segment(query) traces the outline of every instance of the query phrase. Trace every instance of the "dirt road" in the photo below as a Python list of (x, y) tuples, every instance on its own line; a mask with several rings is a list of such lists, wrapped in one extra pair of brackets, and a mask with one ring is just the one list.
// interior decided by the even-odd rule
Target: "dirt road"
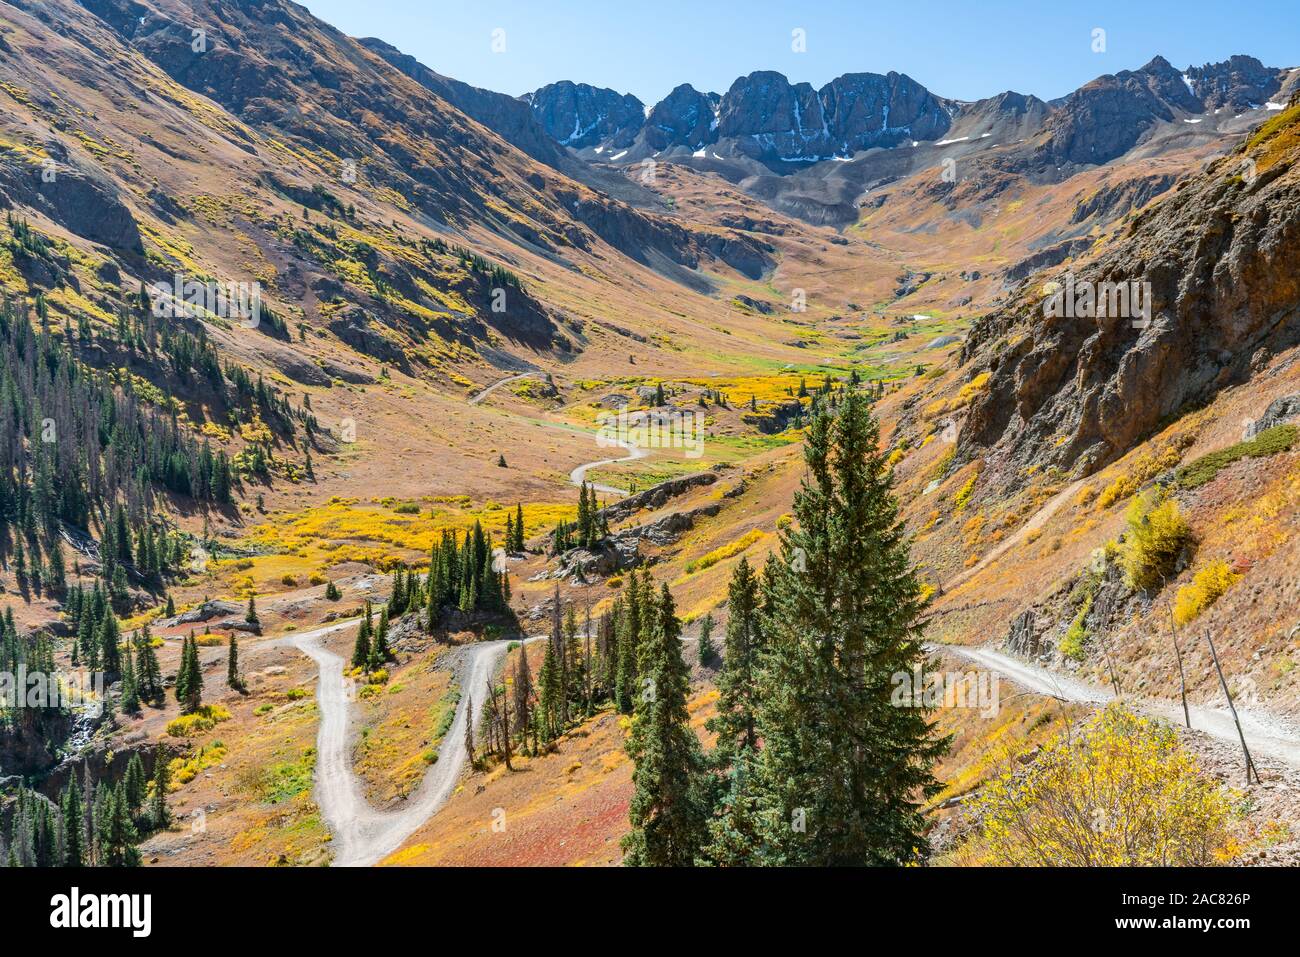
[[(988, 648), (974, 648), (951, 645), (931, 647), (958, 655), (1011, 680), (1026, 690), (1083, 704), (1103, 704), (1115, 698), (1110, 690), (1070, 678)], [(1245, 708), (1238, 701), (1238, 712), (1251, 755), (1271, 757), (1300, 769), (1300, 733), (1275, 717), (1254, 709)], [(1200, 705), (1190, 705), (1189, 710), (1192, 728), (1235, 746), (1240, 745), (1237, 729), (1227, 708), (1212, 708)], [(1165, 719), (1174, 724), (1183, 725), (1183, 711), (1179, 702), (1150, 698), (1126, 697), (1126, 701), (1136, 710)]]
[(321, 712), (318, 732), (315, 798), (333, 834), (334, 866), (367, 866), (375, 864), (400, 847), (403, 841), (448, 801), (455, 789), (467, 758), (463, 742), (471, 697), (477, 713), (510, 642), (503, 640), (463, 645), (459, 670), (461, 696), (452, 724), (440, 743), (437, 762), (430, 768), (416, 793), (396, 811), (379, 811), (367, 804), (361, 784), (352, 768), (349, 730), (353, 682), (343, 676), (345, 660), (322, 645), (320, 639), (343, 626), (337, 625), (298, 635), (292, 643), (319, 665), (317, 700)]

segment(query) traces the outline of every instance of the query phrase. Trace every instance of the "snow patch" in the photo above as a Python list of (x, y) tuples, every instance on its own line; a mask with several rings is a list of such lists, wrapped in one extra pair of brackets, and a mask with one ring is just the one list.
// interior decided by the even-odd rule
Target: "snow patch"
[(938, 146), (943, 146), (965, 141), (967, 141), (971, 138), (968, 136), (938, 141), (933, 145)]

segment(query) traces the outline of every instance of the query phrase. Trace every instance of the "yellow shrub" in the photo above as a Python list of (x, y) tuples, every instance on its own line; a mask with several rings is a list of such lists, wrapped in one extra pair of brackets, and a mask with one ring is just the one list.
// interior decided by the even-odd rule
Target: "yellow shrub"
[(1234, 856), (1232, 795), (1201, 771), (1193, 758), (1181, 747), (1175, 730), (1114, 705), (1092, 718), (1078, 734), (1058, 736), (1044, 746), (1027, 771), (1013, 760), (1002, 775), (984, 786), (974, 803), (977, 816), (982, 811), (982, 863), (1003, 866), (1204, 866), (1224, 862)]
[(964, 485), (959, 489), (954, 498), (955, 509), (960, 512), (966, 507), (973, 493), (974, 487), (978, 478), (978, 472), (971, 475)]
[(685, 568), (687, 574), (691, 574), (711, 567), (721, 561), (739, 554), (763, 537), (764, 533), (758, 529), (753, 529), (735, 541), (720, 547), (695, 560), (688, 562)]
[(1191, 583), (1179, 589), (1175, 600), (1174, 617), (1178, 624), (1186, 624), (1198, 617), (1242, 577), (1231, 568), (1227, 563), (1219, 558), (1210, 562), (1195, 574)]
[(1116, 478), (1099, 496), (1099, 506), (1106, 509), (1116, 502), (1133, 494), (1147, 482), (1162, 473), (1176, 466), (1181, 462), (1183, 454), (1192, 441), (1192, 436), (1182, 436), (1158, 450), (1149, 450), (1138, 456), (1125, 473)]
[(176, 718), (169, 722), (166, 727), (167, 734), (173, 737), (190, 737), (198, 733), (212, 729), (217, 723), (228, 720), (231, 716), (229, 711), (221, 705), (212, 704), (200, 707), (196, 712)]
[(1176, 501), (1161, 489), (1157, 489), (1134, 500), (1127, 513), (1127, 531), (1118, 560), (1134, 588), (1149, 589), (1159, 586), (1172, 571), (1179, 555), (1192, 539), (1191, 530), (1181, 515)]

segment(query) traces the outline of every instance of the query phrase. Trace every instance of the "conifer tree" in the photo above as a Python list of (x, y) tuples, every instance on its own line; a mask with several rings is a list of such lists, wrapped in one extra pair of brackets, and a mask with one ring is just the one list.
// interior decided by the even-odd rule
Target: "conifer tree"
[(658, 601), (650, 601), (645, 609), (654, 621), (644, 659), (647, 684), (640, 696), (626, 748), (635, 765), (629, 815), (632, 831), (622, 839), (627, 866), (691, 866), (707, 839), (707, 821), (702, 786), (703, 758), (696, 734), (690, 726), (687, 705), (689, 674), (681, 653), (681, 628), (668, 587), (663, 584)]
[(711, 613), (706, 613), (701, 622), (700, 632), (698, 642), (698, 655), (701, 665), (711, 665), (716, 657), (716, 650), (712, 636), (714, 625), (714, 621)]
[(228, 651), (227, 686), (237, 691), (243, 691), (243, 682), (240, 676), (238, 661), (238, 645), (235, 631), (232, 630), (229, 638)]
[(362, 618), (354, 645), (351, 661), (351, 665), (355, 668), (367, 667), (370, 656), (370, 639), (369, 614)]
[(135, 646), (136, 681), (140, 696), (146, 700), (157, 702), (163, 693), (163, 686), (160, 668), (148, 626), (146, 623), (136, 635)]
[(925, 661), (918, 620), (924, 604), (891, 486), (891, 471), (879, 446), (879, 432), (865, 395), (850, 390), (833, 421), (824, 411), (814, 418), (806, 437), (805, 456), (808, 474), (793, 500), (797, 523), (781, 533), (781, 562), (772, 565), (771, 613), (767, 618), (755, 724), (762, 746), (746, 787), (757, 804), (763, 862), (782, 865), (907, 864), (926, 851), (921, 804), (937, 787), (931, 768), (947, 744), (932, 734), (925, 709), (892, 707), (893, 674), (911, 672)]
[(165, 829), (170, 823), (171, 819), (170, 811), (167, 805), (166, 797), (170, 781), (167, 750), (160, 743), (155, 750), (155, 765), (150, 817), (152, 827), (157, 830)]
[(141, 709), (132, 651), (132, 645), (128, 641), (123, 659), (121, 678), (121, 707), (124, 713), (137, 714)]
[(79, 867), (85, 864), (83, 841), (84, 813), (81, 794), (75, 774), (71, 774), (62, 796), (64, 858), (63, 862), (66, 867)]

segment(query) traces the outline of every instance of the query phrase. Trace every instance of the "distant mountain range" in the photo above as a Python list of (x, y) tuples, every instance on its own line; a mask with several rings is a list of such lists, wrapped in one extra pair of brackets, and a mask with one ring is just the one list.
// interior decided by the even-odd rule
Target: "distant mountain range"
[[(535, 158), (573, 174), (555, 149), (590, 162), (628, 165), (650, 158), (669, 159), (719, 173), (782, 209), (813, 221), (848, 222), (855, 216), (853, 196), (872, 186), (938, 163), (931, 150), (923, 149), (913, 158), (883, 157), (870, 151), (946, 147), (954, 157), (995, 147), (1007, 150), (1001, 165), (1022, 172), (1049, 173), (1059, 167), (1104, 164), (1148, 144), (1157, 153), (1165, 142), (1187, 147), (1190, 141), (1238, 133), (1257, 120), (1243, 115), (1280, 106), (1300, 84), (1300, 70), (1266, 66), (1251, 56), (1233, 56), (1223, 62), (1178, 70), (1159, 55), (1140, 68), (1102, 76), (1053, 102), (1011, 91), (973, 102), (939, 96), (905, 74), (849, 73), (817, 89), (772, 71), (758, 71), (737, 79), (725, 93), (702, 92), (684, 83), (652, 107), (632, 95), (563, 79), (518, 98), (479, 89), (440, 76), (381, 40), (364, 39), (363, 44)], [(847, 184), (810, 205), (804, 188), (796, 204), (785, 200), (790, 187), (763, 181), (772, 175), (803, 179), (832, 177)], [(851, 175), (831, 165), (861, 164)]]

